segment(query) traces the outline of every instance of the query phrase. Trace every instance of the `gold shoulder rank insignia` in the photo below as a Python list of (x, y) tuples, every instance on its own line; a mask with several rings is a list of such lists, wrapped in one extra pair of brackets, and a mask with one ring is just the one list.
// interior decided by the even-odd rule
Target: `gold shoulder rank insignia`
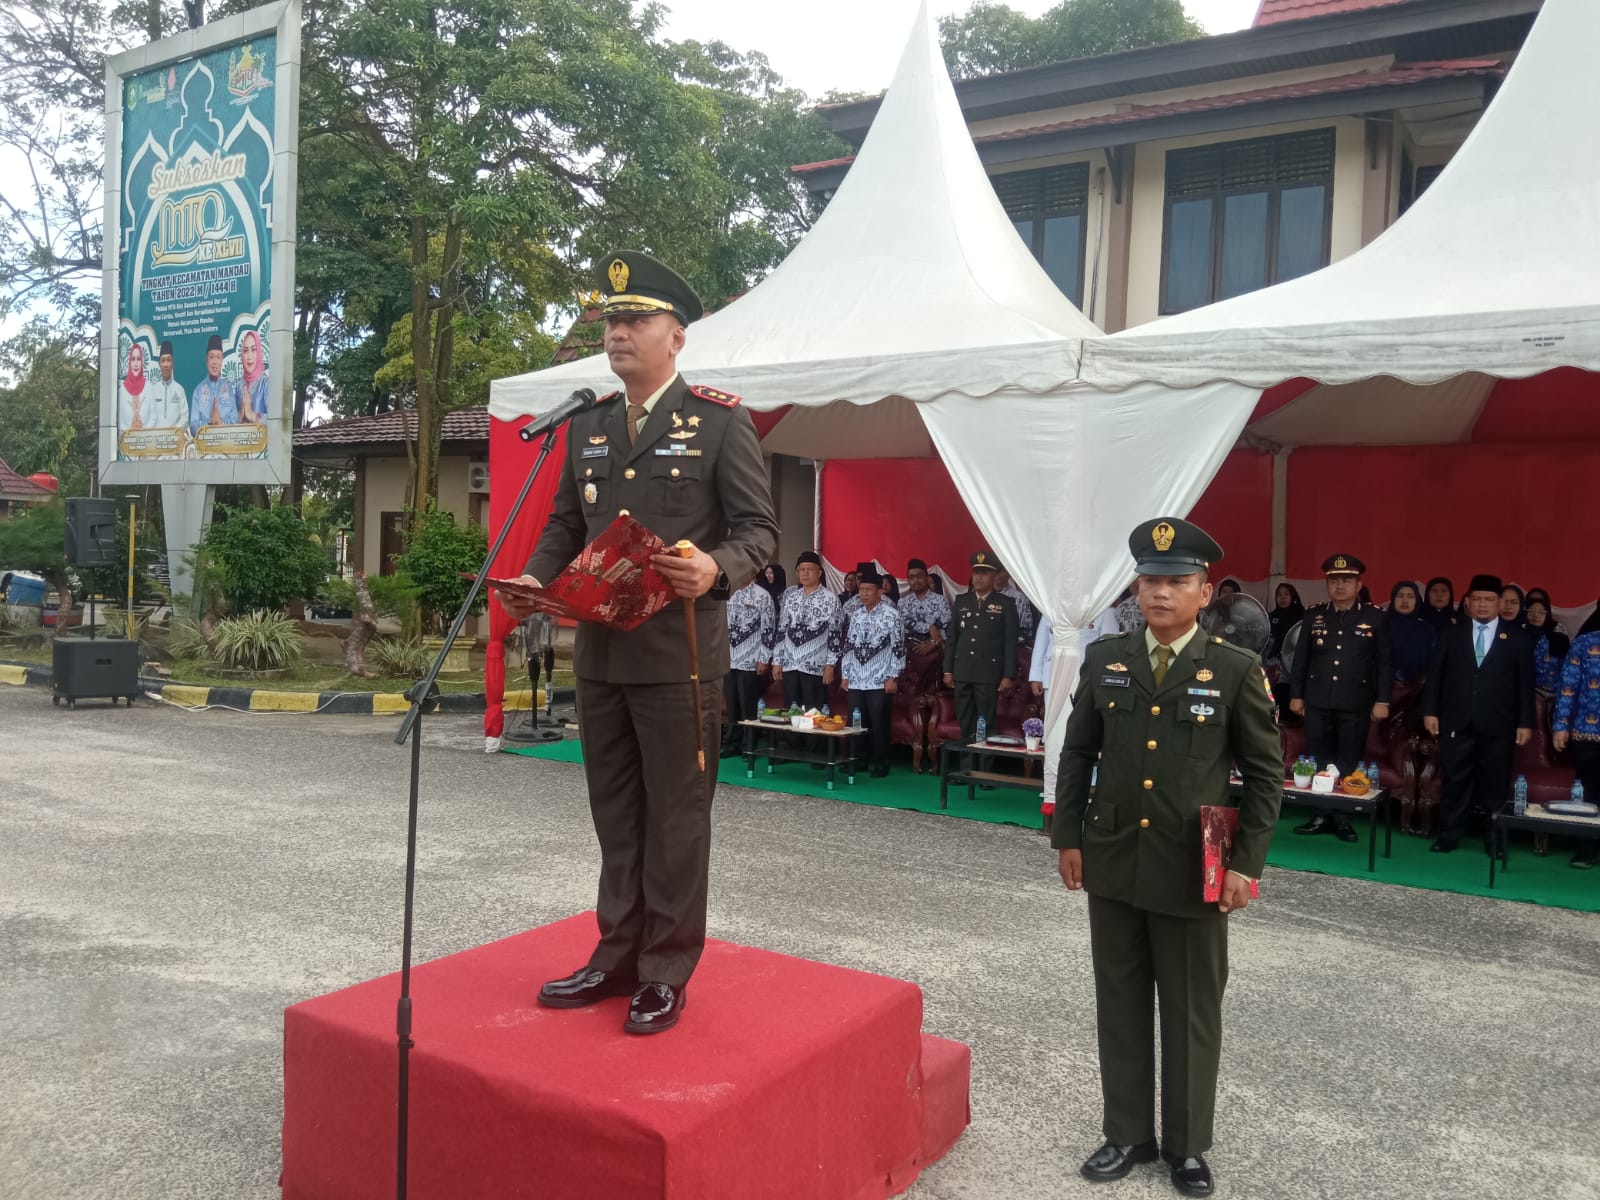
[(1213, 643), (1218, 644), (1222, 644), (1224, 639), (1220, 635), (1212, 638)]
[(703, 386), (691, 386), (689, 390), (692, 395), (725, 407), (735, 407), (742, 401), (739, 396), (715, 389)]
[(1113, 672), (1126, 672), (1130, 669), (1126, 665), (1120, 662), (1116, 662), (1107, 665), (1106, 670)]
[(1195, 678), (1198, 682), (1210, 682), (1214, 677), (1214, 672), (1208, 668), (1203, 668), (1197, 671)]

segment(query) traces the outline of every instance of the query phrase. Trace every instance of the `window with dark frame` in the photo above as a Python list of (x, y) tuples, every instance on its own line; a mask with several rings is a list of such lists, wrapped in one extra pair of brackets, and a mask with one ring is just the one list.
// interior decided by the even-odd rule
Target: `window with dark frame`
[(380, 564), (379, 575), (384, 576), (393, 575), (396, 571), (395, 558), (403, 552), (405, 547), (405, 513), (390, 511), (380, 513)]
[(1335, 141), (1334, 128), (1302, 132), (1167, 152), (1160, 311), (1163, 315), (1185, 311), (1303, 275), (1329, 264)]
[(1089, 167), (1087, 162), (991, 176), (991, 182), (1015, 228), (1057, 287), (1076, 305), (1082, 307), (1088, 200)]

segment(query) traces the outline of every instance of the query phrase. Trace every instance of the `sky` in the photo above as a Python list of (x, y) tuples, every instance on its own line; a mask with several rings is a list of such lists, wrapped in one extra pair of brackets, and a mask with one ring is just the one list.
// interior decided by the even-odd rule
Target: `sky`
[[(675, 38), (720, 39), (739, 51), (762, 51), (785, 80), (816, 97), (834, 89), (843, 92), (879, 92), (888, 85), (915, 16), (917, 0), (807, 0), (802, 21), (792, 6), (743, 0), (662, 0), (669, 11), (666, 33)], [(1184, 0), (1185, 9), (1212, 35), (1248, 27), (1255, 14), (1259, 0)], [(971, 5), (971, 0), (928, 0), (933, 18), (965, 12)], [(1005, 0), (1012, 7), (1034, 17), (1053, 7), (1061, 0)]]

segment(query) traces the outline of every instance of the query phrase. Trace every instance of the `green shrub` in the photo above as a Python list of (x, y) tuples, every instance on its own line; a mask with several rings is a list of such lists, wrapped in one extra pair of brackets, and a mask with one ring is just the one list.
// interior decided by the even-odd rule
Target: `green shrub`
[(383, 676), (398, 678), (415, 678), (423, 675), (431, 664), (432, 657), (419, 642), (384, 638), (372, 641), (366, 649), (366, 658), (369, 666)]
[(197, 622), (185, 618), (178, 618), (172, 624), (167, 639), (167, 654), (174, 659), (199, 660), (209, 659), (212, 655), (212, 646)]
[(287, 668), (300, 662), (303, 655), (303, 638), (296, 623), (278, 614), (257, 610), (248, 614), (219, 622), (214, 633), (215, 657), (224, 665), (235, 669), (261, 671)]
[[(440, 633), (464, 602), (470, 585), (470, 579), (461, 577), (462, 572), (475, 576), (487, 556), (487, 538), (484, 528), (472, 524), (458, 525), (454, 514), (431, 508), (425, 513), (415, 515), (405, 551), (395, 559), (396, 565), (415, 582), (425, 622), (431, 631)], [(487, 598), (481, 591), (472, 610), (476, 615), (483, 611)]]
[(199, 549), (207, 579), (214, 581), (229, 612), (277, 612), (292, 602), (314, 597), (327, 579), (328, 560), (310, 528), (292, 508), (276, 504), (270, 508), (226, 510), (208, 529)]
[(400, 569), (387, 576), (367, 575), (367, 582), (376, 615), (393, 617), (400, 623), (403, 640), (418, 640), (421, 635), (422, 619), (419, 601), (420, 589), (407, 573)]

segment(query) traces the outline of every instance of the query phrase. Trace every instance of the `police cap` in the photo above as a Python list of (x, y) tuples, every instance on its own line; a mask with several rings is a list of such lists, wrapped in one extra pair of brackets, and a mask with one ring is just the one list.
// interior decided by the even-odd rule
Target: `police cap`
[(1322, 563), (1322, 569), (1325, 575), (1358, 577), (1363, 574), (1366, 568), (1364, 562), (1352, 555), (1339, 554), (1330, 556)]
[(703, 304), (688, 283), (672, 269), (650, 255), (637, 251), (619, 251), (603, 257), (598, 264), (597, 283), (605, 296), (601, 316), (626, 315), (647, 315), (660, 312), (670, 313), (686, 326), (703, 314)]
[(1001, 564), (991, 551), (985, 550), (980, 550), (973, 553), (968, 564), (975, 569), (997, 571), (1001, 569)]
[(1197, 525), (1177, 517), (1162, 517), (1141, 523), (1130, 535), (1128, 544), (1139, 575), (1176, 576), (1194, 574), (1205, 570), (1222, 558), (1222, 547)]

